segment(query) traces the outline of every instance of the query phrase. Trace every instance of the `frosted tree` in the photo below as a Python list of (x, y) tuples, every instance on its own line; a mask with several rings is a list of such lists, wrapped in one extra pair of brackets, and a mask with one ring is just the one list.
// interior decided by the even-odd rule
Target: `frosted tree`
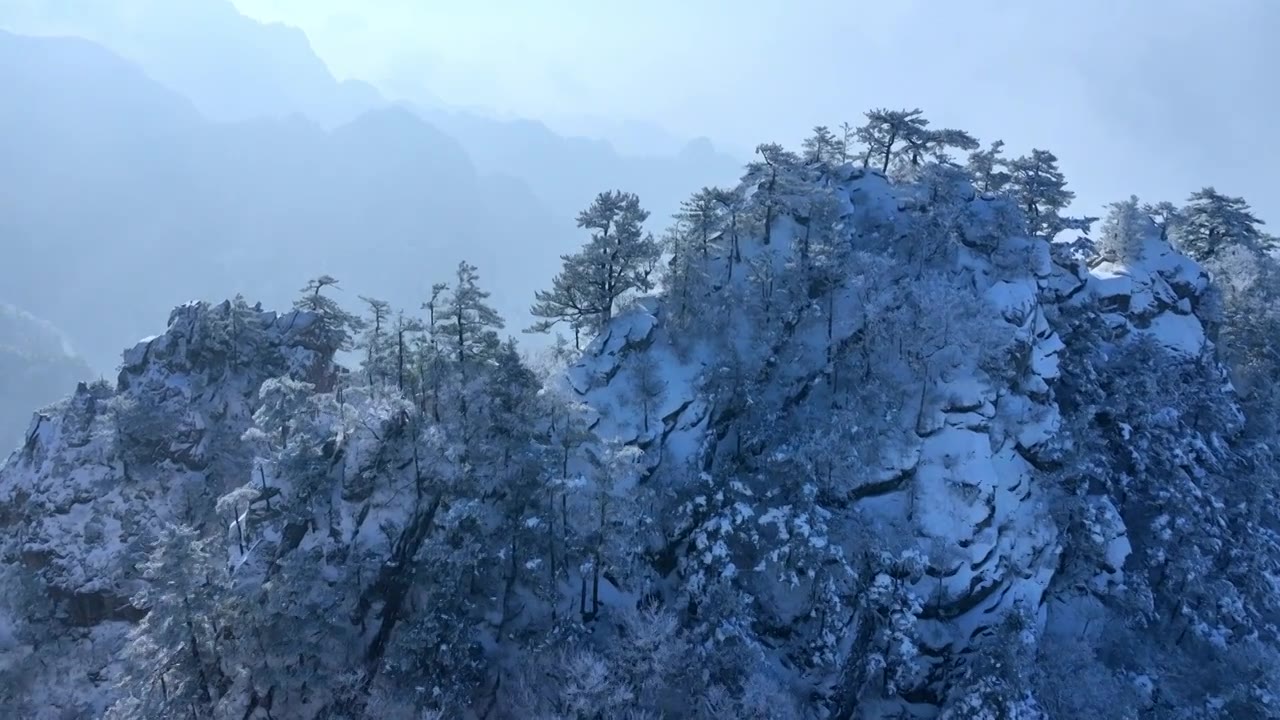
[(651, 417), (660, 406), (666, 389), (666, 383), (661, 374), (661, 368), (654, 357), (646, 352), (637, 360), (634, 370), (633, 380), (635, 390), (643, 417), (643, 431), (649, 434)]
[(664, 293), (674, 306), (671, 315), (677, 326), (688, 320), (694, 307), (692, 299), (703, 294), (703, 288), (708, 285), (706, 273), (707, 265), (699, 259), (695, 246), (696, 241), (690, 229), (679, 222), (665, 231), (661, 241), (662, 250), (669, 256), (662, 274), (661, 283)]
[(817, 126), (812, 129), (812, 134), (802, 144), (802, 158), (805, 163), (820, 166), (828, 166), (839, 162), (847, 153), (843, 139), (836, 136), (827, 126)]
[(1058, 158), (1048, 150), (1033, 149), (1031, 155), (1020, 157), (1009, 162), (1007, 166), (1009, 174), (1008, 191), (1025, 213), (1030, 231), (1035, 235), (1052, 240), (1064, 231), (1073, 230), (1087, 232), (1096, 218), (1086, 217), (1068, 217), (1061, 214), (1075, 198), (1074, 192), (1067, 190), (1065, 177), (1058, 167)]
[(419, 392), (421, 396), (420, 406), (424, 411), (430, 407), (432, 419), (438, 423), (441, 419), (440, 404), (445, 358), (440, 339), (444, 306), (448, 283), (434, 283), (429, 298), (421, 307), (426, 311), (426, 317), (423, 327), (424, 333), (418, 337), (415, 353)]
[(265, 433), (275, 447), (283, 447), (289, 440), (292, 428), (304, 420), (299, 414), (304, 409), (307, 398), (316, 390), (313, 385), (286, 377), (266, 380), (258, 390), (259, 404), (254, 416), (255, 432)]
[(744, 200), (740, 186), (732, 189), (716, 189), (714, 198), (721, 208), (724, 217), (727, 221), (726, 229), (731, 249), (729, 266), (729, 273), (731, 278), (733, 263), (742, 261), (739, 238), (739, 221), (744, 208)]
[(141, 692), (140, 717), (153, 718), (192, 715), (198, 718), (213, 717), (213, 709), (227, 683), (219, 652), (219, 590), (227, 586), (221, 563), (214, 560), (207, 541), (203, 540), (190, 528), (171, 526), (162, 529), (154, 551), (144, 567), (144, 574), (150, 582), (138, 599), (140, 606), (149, 608), (148, 614), (133, 630), (127, 650), (129, 684)]
[(971, 153), (968, 162), (968, 170), (973, 177), (978, 190), (982, 193), (998, 193), (1005, 189), (1011, 178), (1005, 167), (1006, 163), (1002, 155), (1004, 144), (1003, 140), (996, 140), (985, 150), (978, 150)]
[(499, 344), (496, 331), (504, 327), (503, 321), (495, 309), (487, 303), (490, 293), (480, 288), (477, 267), (462, 260), (457, 267), (455, 283), (450, 293), (439, 300), (440, 306), (433, 326), (439, 345), (445, 348), (465, 381), (469, 369), (478, 363), (493, 356)]
[(704, 187), (688, 199), (682, 201), (676, 219), (685, 224), (697, 253), (701, 260), (705, 263), (711, 258), (712, 252), (719, 249), (713, 247), (714, 240), (718, 238), (721, 227), (720, 191), (715, 188)]
[(1152, 204), (1146, 204), (1142, 205), (1142, 211), (1148, 215), (1160, 233), (1161, 241), (1170, 241), (1173, 235), (1179, 228), (1182, 218), (1181, 210), (1167, 200)]
[(392, 349), (389, 341), (391, 308), (388, 302), (364, 296), (360, 296), (360, 300), (368, 306), (368, 318), (358, 345), (363, 351), (362, 365), (369, 385), (376, 390), (378, 386), (385, 384), (391, 375), (390, 356)]
[(866, 681), (880, 680), (880, 690), (883, 697), (894, 697), (915, 687), (921, 680), (922, 665), (919, 654), (917, 622), (924, 609), (922, 600), (911, 591), (910, 587), (922, 577), (924, 570), (923, 558), (913, 551), (904, 551), (896, 556), (882, 552), (874, 566), (874, 575), (863, 600), (867, 613), (867, 621), (872, 627), (870, 653), (865, 659)]
[(938, 720), (1051, 720), (1039, 707), (1031, 688), (1031, 672), (1034, 666), (1034, 619), (1026, 608), (1016, 603), (992, 629), (975, 639), (964, 665), (950, 674), (951, 695)]
[(699, 682), (689, 682), (695, 669), (696, 656), (676, 614), (652, 602), (646, 602), (635, 608), (623, 608), (619, 618), (625, 641), (614, 644), (610, 649), (611, 661), (634, 692), (638, 704), (666, 717), (685, 714), (691, 696), (697, 695)]
[(1123, 263), (1132, 264), (1142, 259), (1144, 248), (1148, 235), (1155, 229), (1150, 216), (1144, 213), (1136, 196), (1132, 196), (1127, 200), (1111, 204), (1109, 212), (1103, 223), (1099, 246), (1102, 251), (1111, 257)]
[(480, 494), (493, 496), (503, 530), (500, 534), (505, 544), (505, 574), (502, 593), (502, 612), (503, 622), (519, 614), (519, 606), (529, 594), (554, 604), (555, 572), (555, 506), (548, 496), (551, 488), (555, 458), (546, 416), (550, 403), (548, 397), (542, 394), (539, 378), (523, 361), (513, 340), (509, 340), (499, 349), (487, 379), (487, 391), (484, 395), (486, 426), (483, 430), (483, 452), (487, 454), (493, 480)]
[(979, 147), (979, 142), (966, 131), (955, 129), (946, 128), (929, 131), (921, 140), (909, 144), (908, 159), (912, 168), (919, 168), (924, 162), (925, 158), (930, 158), (939, 163), (951, 163), (952, 159), (947, 150), (972, 151)]
[(899, 146), (922, 142), (927, 133), (928, 120), (924, 119), (920, 109), (908, 110), (889, 110), (880, 108), (865, 112), (867, 122), (857, 130), (857, 138), (866, 147), (862, 166), (866, 167), (873, 161), (879, 165), (881, 172), (887, 173), (891, 163)]
[(328, 275), (323, 275), (310, 281), (302, 290), (303, 296), (293, 303), (296, 309), (313, 314), (315, 318), (314, 333), (321, 346), (330, 352), (345, 351), (352, 349), (355, 333), (363, 328), (363, 323), (359, 317), (343, 309), (336, 301), (323, 293), (328, 288), (338, 289), (338, 280)]
[(1212, 187), (1206, 187), (1192, 194), (1180, 214), (1181, 221), (1174, 236), (1179, 248), (1196, 260), (1203, 262), (1212, 258), (1223, 248), (1232, 245), (1241, 245), (1250, 249), (1259, 249), (1264, 243), (1265, 238), (1260, 229), (1262, 221), (1257, 218), (1244, 198), (1227, 196), (1218, 192)]
[(649, 213), (641, 208), (637, 195), (610, 190), (598, 195), (594, 202), (577, 219), (578, 227), (591, 231), (591, 239), (579, 253), (562, 256), (563, 269), (554, 277), (551, 290), (537, 292), (531, 314), (542, 319), (529, 329), (534, 332), (547, 332), (561, 322), (567, 323), (574, 332), (575, 346), (581, 348), (580, 336), (583, 331), (595, 334), (612, 319), (622, 298), (632, 291), (646, 291), (652, 288), (651, 276), (661, 253), (660, 245), (642, 227)]
[(930, 130), (921, 110), (917, 108), (910, 110), (897, 110), (875, 109), (866, 113), (867, 123), (856, 131), (858, 138), (866, 147), (864, 158), (864, 167), (874, 160), (879, 163), (881, 171), (887, 173), (893, 160), (900, 156), (914, 169), (922, 165), (926, 157), (932, 157), (940, 161), (948, 160), (946, 149), (974, 150), (978, 147), (977, 141), (965, 131), (950, 129)]
[(751, 202), (761, 215), (760, 220), (763, 235), (762, 242), (766, 245), (771, 244), (774, 221), (789, 208), (789, 203), (799, 191), (801, 178), (799, 157), (775, 143), (757, 145), (756, 153), (760, 158), (748, 164), (743, 180), (744, 185), (756, 188)]
[(426, 327), (422, 322), (414, 318), (406, 317), (403, 311), (398, 311), (393, 328), (394, 338), (394, 374), (397, 389), (404, 394), (407, 390), (406, 385), (412, 382), (410, 371), (413, 354), (412, 345), (414, 336), (424, 331)]
[[(597, 619), (601, 608), (600, 583), (604, 573), (614, 573), (624, 578), (632, 572), (631, 561), (636, 559), (631, 550), (637, 540), (640, 519), (632, 505), (637, 501), (635, 481), (638, 477), (640, 450), (612, 442), (604, 444), (593, 458), (594, 471), (580, 495), (580, 529), (586, 540), (586, 557), (582, 569), (579, 611), (585, 620)], [(590, 587), (590, 599), (588, 604), (588, 583)]]
[(487, 387), (483, 395), (483, 405), (488, 421), (486, 432), (494, 446), (502, 454), (501, 465), (507, 469), (515, 460), (514, 455), (519, 451), (528, 449), (542, 434), (541, 404), (538, 396), (541, 386), (539, 378), (525, 363), (513, 338), (509, 338), (495, 350), (486, 378)]

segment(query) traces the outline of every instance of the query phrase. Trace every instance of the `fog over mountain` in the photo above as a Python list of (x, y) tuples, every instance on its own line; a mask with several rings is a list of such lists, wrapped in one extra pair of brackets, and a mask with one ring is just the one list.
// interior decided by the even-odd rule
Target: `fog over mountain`
[[(279, 304), (315, 273), (328, 270), (351, 284), (413, 308), (423, 301), (428, 288), (464, 255), (485, 268), (492, 281), (511, 288), (502, 305), (514, 317), (524, 310), (538, 277), (549, 276), (556, 262), (544, 249), (572, 246), (573, 226), (546, 209), (520, 180), (479, 174), (460, 145), (406, 109), (375, 109), (330, 132), (299, 115), (219, 124), (206, 120), (184, 98), (151, 80), (137, 67), (97, 46), (79, 39), (45, 39), (0, 35), (1, 77), (14, 101), (0, 110), (3, 153), (7, 159), (2, 228), (16, 255), (0, 269), (0, 280), (11, 303), (36, 310), (70, 334), (94, 366), (111, 371), (119, 336), (142, 336), (156, 313), (189, 299), (244, 294)], [(494, 261), (499, 254), (517, 261), (503, 270)], [(386, 272), (387, 257), (397, 258), (393, 273)]]
[[(0, 110), (0, 150), (11, 166), (3, 178), (6, 211), (0, 221), (18, 252), (0, 271), (4, 297), (49, 319), (69, 333), (93, 365), (108, 372), (115, 366), (118, 337), (144, 334), (148, 317), (188, 299), (242, 294), (279, 303), (313, 274), (330, 271), (351, 287), (413, 308), (426, 299), (427, 289), (463, 257), (478, 265), (496, 289), (497, 303), (519, 331), (533, 290), (551, 277), (559, 255), (578, 242), (571, 220), (604, 184), (641, 192), (659, 230), (690, 186), (724, 181), (736, 175), (738, 162), (718, 154), (704, 140), (668, 157), (624, 157), (603, 142), (561, 137), (535, 121), (496, 120), (465, 112), (389, 104), (370, 88), (352, 95), (353, 83), (335, 81), (296, 29), (251, 21), (222, 0), (203, 0), (180, 9), (168, 2), (103, 3), (91, 13), (36, 2), (0, 10), (0, 25), (36, 32), (41, 36), (3, 35), (1, 81), (14, 99)], [(119, 284), (121, 272), (146, 280)], [(389, 255), (398, 258), (391, 273), (384, 264)], [(65, 32), (97, 41), (59, 37)]]

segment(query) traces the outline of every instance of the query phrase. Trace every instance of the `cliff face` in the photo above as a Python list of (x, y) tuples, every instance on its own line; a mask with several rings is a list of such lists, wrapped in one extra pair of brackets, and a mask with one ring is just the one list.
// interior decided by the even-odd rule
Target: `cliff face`
[[(1069, 249), (1008, 229), (1005, 202), (960, 186), (948, 202), (924, 201), (920, 186), (888, 184), (879, 174), (848, 170), (822, 188), (837, 207), (839, 233), (828, 244), (856, 248), (835, 260), (848, 283), (831, 294), (809, 288), (773, 317), (757, 315), (762, 278), (796, 271), (797, 246), (806, 240), (809, 218), (803, 210), (775, 222), (768, 245), (752, 236), (748, 271), (718, 279), (692, 318), (682, 317), (677, 294), (646, 300), (613, 322), (567, 373), (567, 385), (592, 410), (595, 432), (642, 449), (653, 485), (681, 487), (695, 478), (742, 478), (751, 489), (738, 499), (750, 505), (769, 492), (794, 502), (786, 483), (804, 483), (824, 462), (828, 483), (806, 488), (826, 512), (823, 542), (837, 544), (848, 559), (890, 548), (897, 554), (888, 575), (904, 581), (917, 603), (914, 651), (926, 668), (899, 690), (908, 705), (941, 704), (956, 659), (984, 643), (1010, 642), (996, 635), (1013, 615), (1032, 615), (1042, 630), (1079, 631), (1081, 606), (1122, 585), (1131, 546), (1117, 504), (1103, 492), (1087, 499), (1100, 554), (1085, 585), (1064, 590), (1054, 585), (1065, 547), (1051, 507), (1065, 440), (1056, 395), (1061, 357), (1087, 349), (1066, 347), (1058, 329), (1069, 321), (1086, 324), (1114, 348), (1146, 336), (1188, 362), (1208, 358), (1212, 348), (1199, 315), (1210, 311), (1208, 274), (1150, 230), (1140, 261), (1073, 258)], [(756, 603), (756, 612), (783, 625), (797, 622), (792, 609), (813, 586), (802, 581), (792, 592), (744, 572), (738, 557), (727, 564)], [(927, 246), (940, 227), (956, 241), (953, 256)], [(770, 523), (769, 514), (757, 506), (743, 527)], [(710, 542), (693, 529), (694, 541), (676, 551), (694, 553)], [(789, 460), (800, 463), (771, 477), (760, 468)], [(872, 576), (887, 570), (873, 560), (860, 570)]]
[[(923, 652), (938, 659), (964, 647), (1019, 601), (1036, 608), (1056, 563), (1055, 531), (1036, 483), (1036, 454), (1055, 433), (1057, 413), (1051, 390), (1064, 346), (1045, 315), (1049, 284), (1066, 270), (1051, 265), (1047, 242), (1016, 235), (992, 238), (998, 203), (970, 195), (955, 218), (970, 236), (945, 273), (931, 271), (913, 278), (923, 285), (936, 283), (953, 294), (954, 305), (892, 306), (913, 298), (896, 294), (896, 269), (883, 265), (867, 268), (890, 277), (864, 277), (829, 298), (814, 298), (822, 312), (806, 315), (804, 306), (779, 324), (705, 323), (706, 317), (674, 328), (672, 303), (646, 302), (616, 321), (568, 373), (573, 390), (600, 416), (595, 431), (643, 448), (658, 482), (695, 468), (714, 477), (732, 475), (742, 459), (734, 446), (746, 432), (743, 401), (768, 418), (764, 433), (775, 432), (752, 452), (795, 453), (789, 433), (804, 432), (856, 408), (856, 397), (891, 375), (899, 384), (887, 410), (891, 421), (858, 444), (830, 447), (840, 471), (853, 476), (831, 501), (843, 523), (866, 517), (901, 534), (893, 544), (920, 554), (926, 566), (911, 588), (923, 600)], [(872, 237), (908, 242), (918, 223), (915, 189), (889, 186), (882, 176), (854, 171), (830, 190), (841, 207), (842, 233), (837, 244), (870, 243)], [(783, 269), (803, 237), (804, 226), (786, 218), (751, 262)], [(648, 413), (635, 411), (637, 377), (657, 372), (663, 396)], [(714, 377), (729, 372), (748, 375), (752, 390), (727, 391)], [(860, 367), (842, 357), (890, 351), (883, 367)], [(753, 281), (743, 273), (716, 292), (751, 294)], [(834, 538), (850, 557), (863, 551), (861, 537)], [(864, 347), (869, 343), (898, 344), (916, 342), (914, 351)], [(868, 258), (851, 256), (843, 272), (855, 274)], [(1024, 259), (1013, 272), (996, 266), (1011, 256)]]

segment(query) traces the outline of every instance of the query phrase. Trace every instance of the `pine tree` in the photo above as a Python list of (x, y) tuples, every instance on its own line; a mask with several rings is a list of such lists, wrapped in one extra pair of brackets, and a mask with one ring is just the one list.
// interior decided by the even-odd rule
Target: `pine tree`
[(1073, 192), (1066, 189), (1066, 179), (1057, 166), (1058, 159), (1050, 151), (1033, 149), (1031, 155), (1018, 158), (1009, 162), (1007, 166), (1010, 174), (1009, 191), (1026, 215), (1029, 228), (1034, 235), (1052, 240), (1060, 233), (1067, 230), (1078, 230), (1086, 233), (1097, 218), (1089, 217), (1076, 218), (1062, 216), (1060, 212), (1066, 209), (1075, 197)]
[(328, 275), (323, 275), (308, 282), (301, 292), (305, 294), (294, 303), (295, 309), (315, 315), (314, 335), (323, 350), (331, 353), (352, 350), (354, 334), (363, 328), (363, 322), (356, 316), (345, 310), (334, 300), (323, 294), (326, 288), (338, 289), (338, 280)]
[(704, 187), (688, 199), (681, 202), (680, 209), (675, 218), (685, 224), (696, 243), (701, 260), (705, 263), (710, 257), (714, 241), (718, 236), (722, 220), (720, 212), (721, 191), (715, 188)]
[(919, 168), (923, 163), (926, 156), (932, 158), (935, 162), (946, 163), (952, 162), (947, 150), (951, 148), (964, 151), (976, 150), (979, 146), (979, 142), (967, 132), (962, 130), (946, 128), (927, 132), (918, 141), (909, 143), (908, 158), (912, 168)]
[(636, 195), (619, 191), (600, 193), (590, 207), (579, 214), (577, 226), (591, 231), (591, 239), (579, 253), (562, 256), (564, 267), (554, 278), (551, 290), (537, 292), (531, 314), (544, 319), (530, 327), (530, 332), (547, 332), (560, 322), (566, 322), (574, 330), (575, 346), (581, 348), (581, 332), (597, 333), (612, 319), (622, 298), (632, 291), (652, 289), (651, 275), (661, 254), (659, 244), (642, 229), (649, 212), (642, 209)]
[(446, 350), (458, 379), (457, 401), (463, 423), (462, 442), (469, 449), (474, 429), (469, 414), (469, 407), (473, 404), (471, 382), (480, 374), (479, 366), (492, 360), (498, 351), (499, 343), (496, 331), (504, 326), (503, 319), (487, 302), (490, 293), (479, 288), (477, 268), (462, 260), (457, 268), (455, 285), (450, 293), (441, 300), (440, 314), (435, 327), (439, 347)]
[(839, 128), (841, 133), (838, 146), (839, 152), (839, 160), (841, 164), (848, 163), (852, 158), (852, 154), (857, 138), (857, 128), (848, 122), (842, 122)]
[(723, 214), (727, 216), (728, 222), (727, 232), (730, 244), (729, 277), (732, 277), (732, 268), (734, 263), (741, 262), (741, 255), (739, 237), (739, 220), (743, 210), (744, 201), (740, 186), (732, 189), (718, 189), (715, 196), (716, 202), (721, 206)]
[(1103, 224), (1100, 242), (1102, 251), (1122, 263), (1131, 264), (1142, 259), (1143, 251), (1148, 236), (1154, 233), (1155, 227), (1149, 216), (1142, 209), (1136, 196), (1132, 196), (1129, 200), (1112, 203), (1110, 211)]
[(840, 161), (847, 153), (843, 140), (835, 135), (827, 126), (817, 126), (813, 128), (812, 135), (803, 142), (802, 149), (802, 159), (807, 164), (822, 166), (828, 166)]
[(953, 129), (930, 130), (921, 109), (891, 111), (884, 109), (876, 109), (866, 113), (867, 123), (857, 130), (858, 139), (865, 144), (864, 168), (874, 159), (878, 161), (882, 172), (887, 173), (893, 158), (902, 156), (913, 169), (921, 167), (926, 157), (932, 157), (939, 161), (950, 161), (945, 149), (952, 147), (963, 150), (972, 150), (978, 147), (977, 141), (967, 132)]
[(1154, 204), (1143, 204), (1142, 209), (1151, 219), (1160, 233), (1160, 240), (1165, 241), (1170, 241), (1180, 225), (1182, 219), (1181, 210), (1168, 201), (1161, 201)]
[(651, 355), (646, 354), (639, 358), (635, 368), (634, 381), (635, 390), (640, 402), (641, 410), (643, 417), (643, 432), (649, 433), (652, 413), (660, 404), (666, 389), (666, 383), (661, 376), (661, 370), (656, 361)]
[(761, 158), (748, 164), (743, 181), (744, 185), (756, 187), (756, 191), (751, 202), (762, 211), (763, 245), (770, 245), (772, 237), (772, 228), (774, 220), (788, 210), (790, 202), (799, 190), (800, 170), (800, 160), (795, 154), (774, 143), (757, 145), (756, 152)]
[(887, 173), (891, 162), (900, 143), (907, 144), (920, 141), (927, 132), (926, 128), (928, 121), (923, 118), (921, 109), (892, 111), (880, 108), (865, 112), (867, 122), (857, 130), (857, 138), (865, 147), (863, 166), (867, 167), (873, 160), (879, 164), (881, 172)]
[(977, 150), (969, 155), (968, 169), (973, 177), (979, 193), (998, 193), (1005, 189), (1011, 178), (1010, 174), (1005, 170), (1006, 164), (1001, 156), (1004, 144), (1003, 140), (996, 140), (985, 150)]
[(492, 358), (500, 345), (495, 331), (504, 327), (504, 322), (495, 309), (487, 303), (490, 293), (479, 288), (477, 268), (463, 260), (458, 265), (455, 284), (451, 292), (441, 300), (438, 317), (434, 317), (434, 331), (439, 339), (440, 346), (446, 347), (457, 369), (465, 379), (470, 368), (479, 362)]
[(219, 563), (214, 560), (208, 541), (202, 540), (194, 530), (180, 526), (164, 527), (144, 571), (150, 583), (138, 599), (139, 606), (148, 608), (149, 612), (132, 633), (128, 651), (130, 684), (144, 692), (141, 717), (156, 718), (180, 716), (211, 718), (221, 688), (227, 686), (218, 649), (219, 642), (218, 591), (227, 586)]
[(406, 392), (406, 385), (411, 379), (408, 373), (409, 367), (412, 360), (411, 336), (421, 333), (425, 330), (426, 326), (416, 319), (406, 317), (403, 311), (398, 311), (394, 327), (395, 338), (394, 345), (395, 377), (397, 390), (402, 393)]
[(430, 298), (421, 307), (428, 312), (424, 328), (424, 334), (420, 336), (416, 350), (416, 360), (419, 390), (421, 397), (419, 405), (423, 412), (430, 406), (432, 418), (438, 423), (441, 419), (440, 406), (444, 356), (440, 343), (440, 330), (443, 314), (444, 293), (449, 289), (447, 283), (435, 283), (432, 287)]
[(1257, 250), (1267, 243), (1259, 227), (1262, 223), (1252, 212), (1250, 207), (1243, 198), (1226, 196), (1218, 192), (1212, 187), (1205, 187), (1191, 195), (1180, 214), (1181, 221), (1176, 231), (1175, 238), (1180, 249), (1198, 261), (1203, 262), (1212, 258), (1225, 246), (1239, 245), (1252, 250)]
[(389, 342), (389, 322), (391, 311), (390, 304), (384, 301), (363, 296), (359, 298), (368, 306), (369, 318), (365, 325), (365, 331), (360, 339), (359, 346), (364, 350), (362, 362), (364, 372), (369, 385), (375, 390), (386, 382), (391, 373), (389, 365), (391, 348)]

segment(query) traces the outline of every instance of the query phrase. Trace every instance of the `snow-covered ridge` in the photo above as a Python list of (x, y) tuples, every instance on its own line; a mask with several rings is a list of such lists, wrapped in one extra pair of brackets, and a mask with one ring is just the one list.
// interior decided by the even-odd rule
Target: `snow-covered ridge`
[[(120, 524), (122, 513), (139, 511), (130, 504), (145, 499), (146, 513), (178, 513), (181, 507), (161, 501), (166, 496), (177, 504), (184, 485), (211, 482), (206, 474), (219, 457), (218, 435), (236, 439), (247, 428), (257, 387), (267, 378), (286, 373), (304, 377), (314, 373), (319, 357), (306, 346), (305, 334), (312, 318), (299, 312), (284, 315), (225, 304), (192, 303), (172, 312), (167, 332), (126, 350), (117, 388), (82, 383), (68, 400), (34, 416), (24, 444), (0, 475), (0, 515), (7, 525), (25, 523), (21, 551), (28, 562), (46, 568), (50, 586), (71, 594), (109, 593), (118, 598), (129, 597), (129, 571), (120, 558), (131, 538), (129, 530)], [(130, 522), (145, 525), (135, 516)]]
[[(313, 318), (297, 311), (282, 315), (226, 301), (218, 305), (192, 303), (173, 310), (165, 333), (138, 343), (125, 353), (117, 386), (80, 384), (70, 398), (34, 415), (24, 444), (0, 471), (0, 549), (5, 563), (39, 578), (42, 589), (68, 608), (67, 624), (90, 629), (84, 640), (94, 651), (68, 652), (63, 659), (71, 668), (83, 662), (88, 672), (101, 673), (130, 625), (145, 612), (130, 603), (142, 580), (138, 566), (161, 523), (203, 512), (200, 507), (243, 481), (240, 437), (250, 423), (258, 386), (268, 378), (288, 373), (301, 378), (322, 374), (328, 360), (317, 353), (306, 335)], [(73, 677), (61, 678), (71, 685), (47, 687), (49, 707), (80, 701), (88, 688)], [(12, 582), (5, 592), (20, 592), (25, 585)]]
[[(1062, 486), (1106, 463), (1103, 450), (1062, 472), (1069, 438), (1095, 419), (1068, 393), (1129, 339), (1147, 337), (1203, 361), (1206, 273), (1153, 236), (1134, 257), (1087, 263), (1028, 232), (1008, 198), (981, 194), (946, 167), (900, 184), (850, 166), (805, 170), (801, 188), (777, 202), (769, 227), (742, 222), (739, 237), (696, 238), (657, 293), (630, 301), (549, 388), (524, 367), (512, 346), (451, 374), (444, 354), (407, 368), (400, 347), (369, 345), (369, 365), (342, 382), (327, 350), (343, 312), (271, 314), (238, 302), (179, 306), (164, 332), (127, 350), (116, 386), (82, 384), (70, 399), (35, 417), (24, 446), (0, 472), (0, 576), (27, 610), (52, 595), (66, 617), (21, 616), (23, 640), (8, 639), (0, 617), (0, 672), (36, 657), (26, 677), (47, 696), (23, 698), (66, 713), (115, 704), (113, 681), (136, 688), (141, 642), (125, 638), (167, 617), (140, 565), (170, 551), (177, 567), (200, 565), (225, 621), (255, 627), (233, 639), (207, 627), (223, 707), (259, 708), (268, 696), (302, 716), (335, 699), (311, 693), (312, 672), (366, 672), (394, 685), (394, 665), (456, 650), (444, 663), (543, 658), (513, 639), (549, 617), (608, 643), (626, 609), (656, 597), (707, 662), (725, 662), (777, 683), (824, 718), (856, 706), (869, 717), (936, 717), (974, 677), (964, 675), (1015, 641), (1010, 619), (1071, 627), (1129, 576), (1143, 533), (1103, 489), (1081, 490), (1079, 523), (1060, 519)], [(284, 613), (309, 629), (264, 654), (253, 633), (273, 632)], [(1122, 445), (1143, 432), (1144, 414), (1136, 410), (1112, 426)], [(40, 653), (37, 639), (54, 631), (72, 650)], [(1068, 540), (1081, 524), (1089, 535), (1083, 561)], [(1164, 424), (1174, 413), (1153, 400)], [(743, 198), (765, 191), (747, 181)]]

